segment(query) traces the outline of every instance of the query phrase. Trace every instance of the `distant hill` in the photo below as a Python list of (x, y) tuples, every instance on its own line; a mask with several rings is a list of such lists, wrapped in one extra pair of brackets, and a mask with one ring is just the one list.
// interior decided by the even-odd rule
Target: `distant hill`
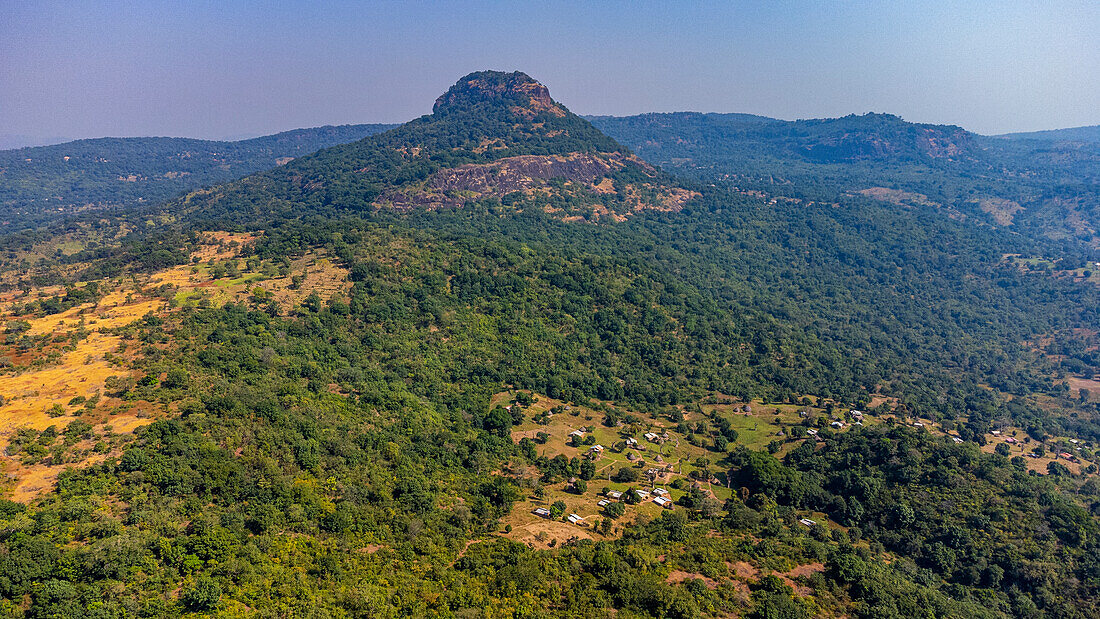
[(230, 142), (165, 137), (88, 139), (47, 146), (0, 151), (0, 222), (12, 225), (38, 222), (78, 210), (160, 201), (196, 188), (227, 181), (280, 164), (322, 148), (356, 140), (389, 129), (392, 125), (364, 124), (299, 129), (242, 141)]
[(981, 150), (975, 142), (974, 135), (959, 127), (909, 123), (894, 115), (882, 114), (849, 115), (842, 118), (786, 121), (744, 114), (704, 114), (688, 113), (650, 114), (627, 117), (592, 117), (592, 121), (597, 127), (644, 152), (663, 160), (680, 157), (713, 156), (718, 149), (736, 147), (742, 157), (790, 157), (815, 163), (845, 163), (866, 161), (925, 162), (940, 159), (974, 160), (981, 157)]
[[(736, 114), (675, 113), (591, 118), (597, 127), (632, 148), (644, 159), (678, 174), (710, 182), (728, 183), (742, 190), (789, 198), (836, 201), (846, 194), (860, 194), (873, 199), (945, 209), (958, 216), (998, 226), (1010, 226), (1037, 239), (1070, 243), (1084, 240), (1094, 247), (1100, 244), (1100, 142), (982, 136), (955, 126), (910, 123), (890, 114), (849, 115), (842, 118), (786, 121)], [(1043, 133), (1051, 135), (1086, 135), (1089, 128)]]
[(1071, 128), (1002, 134), (993, 137), (1016, 140), (1046, 140), (1092, 142), (1100, 142), (1100, 125), (1094, 125)]

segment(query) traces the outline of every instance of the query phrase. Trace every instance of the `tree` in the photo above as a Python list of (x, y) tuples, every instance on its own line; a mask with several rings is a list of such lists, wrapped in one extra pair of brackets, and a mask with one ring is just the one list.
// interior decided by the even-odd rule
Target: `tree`
[(194, 585), (184, 591), (181, 596), (181, 600), (186, 608), (193, 611), (203, 612), (217, 610), (222, 596), (222, 589), (218, 582), (209, 577), (203, 576)]
[(581, 462), (579, 469), (579, 476), (581, 480), (591, 480), (594, 476), (596, 472), (596, 465), (594, 461), (586, 459)]
[(639, 477), (637, 470), (631, 467), (621, 467), (614, 476), (612, 480), (621, 483), (630, 483), (638, 481)]
[(556, 500), (550, 507), (550, 515), (552, 519), (557, 519), (561, 518), (564, 513), (566, 509), (566, 504), (560, 500)]
[(166, 377), (162, 382), (161, 386), (168, 389), (184, 388), (189, 384), (190, 378), (189, 373), (184, 369), (180, 367), (174, 367), (167, 372)]
[(622, 502), (614, 501), (605, 506), (604, 510), (607, 516), (614, 519), (621, 517), (625, 512), (625, 506)]

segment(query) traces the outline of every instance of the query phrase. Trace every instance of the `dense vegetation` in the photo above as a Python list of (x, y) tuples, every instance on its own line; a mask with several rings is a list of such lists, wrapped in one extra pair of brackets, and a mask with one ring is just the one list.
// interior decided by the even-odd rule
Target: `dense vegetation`
[(179, 138), (107, 138), (80, 140), (57, 145), (0, 151), (0, 210), (3, 226), (9, 230), (17, 230), (26, 225), (58, 219), (58, 213), (90, 208), (155, 203), (195, 189), (231, 180), (272, 167), (285, 158), (297, 157), (334, 145), (353, 141), (389, 129), (392, 125), (361, 125), (331, 126), (296, 130), (235, 142), (226, 142)]
[[(784, 121), (739, 114), (672, 113), (621, 117), (593, 117), (592, 123), (619, 141), (636, 149), (641, 156), (676, 173), (770, 195), (825, 202), (843, 202), (849, 194), (877, 186), (919, 194), (916, 206), (940, 208), (957, 217), (967, 217), (978, 225), (1002, 225), (1044, 245), (1038, 252), (1051, 256), (1098, 257), (1100, 150), (1094, 142), (1071, 132), (1063, 138), (1017, 139), (979, 136), (956, 127), (908, 123), (890, 114), (870, 114), (833, 119)], [(990, 214), (989, 204), (1012, 203), (1007, 220)]]
[[(243, 303), (183, 307), (116, 330), (139, 354), (132, 379), (113, 384), (120, 397), (161, 403), (174, 414), (139, 430), (118, 457), (62, 476), (57, 490), (33, 505), (0, 503), (0, 609), (27, 617), (175, 616), (213, 612), (266, 616), (575, 616), (686, 617), (732, 613), (752, 617), (1085, 617), (1097, 614), (1100, 488), (1055, 466), (1047, 477), (1027, 472), (1024, 461), (978, 451), (992, 422), (1012, 420), (1038, 438), (1055, 431), (1100, 441), (1096, 405), (1071, 397), (1057, 372), (1100, 370), (1086, 330), (1096, 330), (1100, 291), (1089, 283), (1018, 268), (1004, 254), (1047, 252), (1050, 241), (959, 218), (944, 209), (914, 209), (830, 190), (835, 202), (771, 201), (719, 183), (680, 183), (697, 195), (679, 211), (638, 211), (622, 222), (563, 221), (562, 214), (621, 201), (628, 185), (675, 183), (670, 177), (625, 166), (610, 173), (615, 194), (568, 190), (561, 178), (548, 191), (473, 200), (462, 208), (395, 213), (374, 203), (386, 190), (419, 188), (436, 171), (512, 157), (630, 152), (554, 102), (528, 76), (487, 72), (469, 75), (438, 101), (434, 113), (394, 130), (327, 150), (198, 195), (119, 216), (97, 245), (27, 266), (20, 285), (94, 280), (184, 263), (203, 229), (263, 231), (244, 256), (258, 268), (322, 249), (350, 272), (351, 292), (283, 307), (259, 294)], [(708, 396), (795, 402), (808, 395), (840, 407), (867, 407), (873, 395), (893, 396), (897, 413), (956, 422), (963, 444), (901, 426), (782, 436), (768, 453), (749, 451), (718, 418), (713, 469), (738, 491), (723, 506), (690, 492), (675, 510), (625, 525), (623, 535), (535, 550), (498, 536), (500, 521), (529, 490), (505, 473), (528, 464), (555, 478), (584, 473), (582, 464), (538, 455), (530, 440), (514, 444), (508, 432), (523, 415), (488, 406), (491, 393), (520, 387), (569, 402), (601, 401), (674, 418)], [(60, 453), (91, 428), (78, 421), (64, 430), (22, 432), (8, 453)], [(754, 579), (746, 591), (726, 579), (741, 561), (780, 574), (797, 565), (823, 564), (790, 584), (773, 574)], [(23, 314), (48, 315), (98, 293), (90, 284), (18, 309)], [(849, 145), (813, 156), (860, 159), (881, 154)], [(940, 165), (925, 153), (894, 149), (913, 166)], [(1050, 339), (1066, 361), (1045, 358), (1033, 343)], [(5, 240), (12, 252), (40, 238), (28, 233)], [(735, 118), (728, 125), (772, 126), (770, 119)], [(94, 230), (86, 220), (66, 225), (69, 235)], [(811, 512), (823, 523), (806, 526), (798, 520)], [(788, 161), (791, 151), (772, 150), (773, 161)], [(17, 323), (6, 336), (25, 337)]]

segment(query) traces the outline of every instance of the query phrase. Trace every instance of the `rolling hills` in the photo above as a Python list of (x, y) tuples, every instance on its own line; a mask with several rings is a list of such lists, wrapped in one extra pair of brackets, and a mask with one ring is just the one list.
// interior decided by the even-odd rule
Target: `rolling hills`
[(862, 192), (891, 201), (913, 202), (936, 207), (979, 224), (1009, 227), (1042, 246), (1034, 251), (1055, 257), (1069, 255), (1079, 264), (1095, 254), (1100, 242), (1096, 234), (1100, 226), (1100, 150), (1089, 140), (1020, 140), (981, 136), (956, 127), (908, 123), (890, 114), (853, 115), (836, 119), (782, 121), (742, 115), (677, 113), (591, 118), (597, 127), (636, 150), (641, 157), (677, 174), (779, 197), (836, 202), (846, 194)]
[(421, 119), (158, 203), (68, 218), (0, 242), (0, 418), (10, 498), (0, 502), (0, 610), (12, 616), (316, 616), (932, 617), (1091, 616), (1098, 612), (1100, 405), (1096, 279), (1079, 268), (1025, 256), (1070, 246), (1087, 256), (1087, 239), (1020, 234), (1018, 223), (997, 225), (924, 186), (993, 166), (983, 140), (959, 129), (911, 125), (886, 114), (789, 125), (760, 117), (671, 115), (585, 121), (526, 74), (485, 71), (462, 77)]
[(155, 203), (192, 189), (230, 180), (285, 163), (291, 159), (336, 144), (352, 141), (391, 128), (393, 125), (348, 125), (301, 129), (235, 142), (224, 142), (178, 138), (106, 138), (74, 141), (56, 145), (0, 151), (0, 223), (8, 229), (30, 224), (55, 220), (62, 216), (88, 209)]

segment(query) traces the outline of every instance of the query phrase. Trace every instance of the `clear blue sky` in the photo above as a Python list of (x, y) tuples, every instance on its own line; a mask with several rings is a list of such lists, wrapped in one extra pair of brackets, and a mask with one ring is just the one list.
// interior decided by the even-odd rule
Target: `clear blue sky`
[(749, 112), (784, 118), (824, 117), (871, 111), (896, 113), (911, 121), (958, 124), (982, 134), (1100, 124), (1100, 2), (1037, 2), (631, 2), (266, 2), (237, 0), (170, 2), (46, 2), (3, 0), (0, 9), (0, 134), (71, 137), (165, 135), (223, 138), (325, 124), (404, 121), (430, 111), (434, 99), (460, 76), (480, 69), (523, 70), (547, 85), (554, 97), (578, 113), (623, 115), (651, 111)]

